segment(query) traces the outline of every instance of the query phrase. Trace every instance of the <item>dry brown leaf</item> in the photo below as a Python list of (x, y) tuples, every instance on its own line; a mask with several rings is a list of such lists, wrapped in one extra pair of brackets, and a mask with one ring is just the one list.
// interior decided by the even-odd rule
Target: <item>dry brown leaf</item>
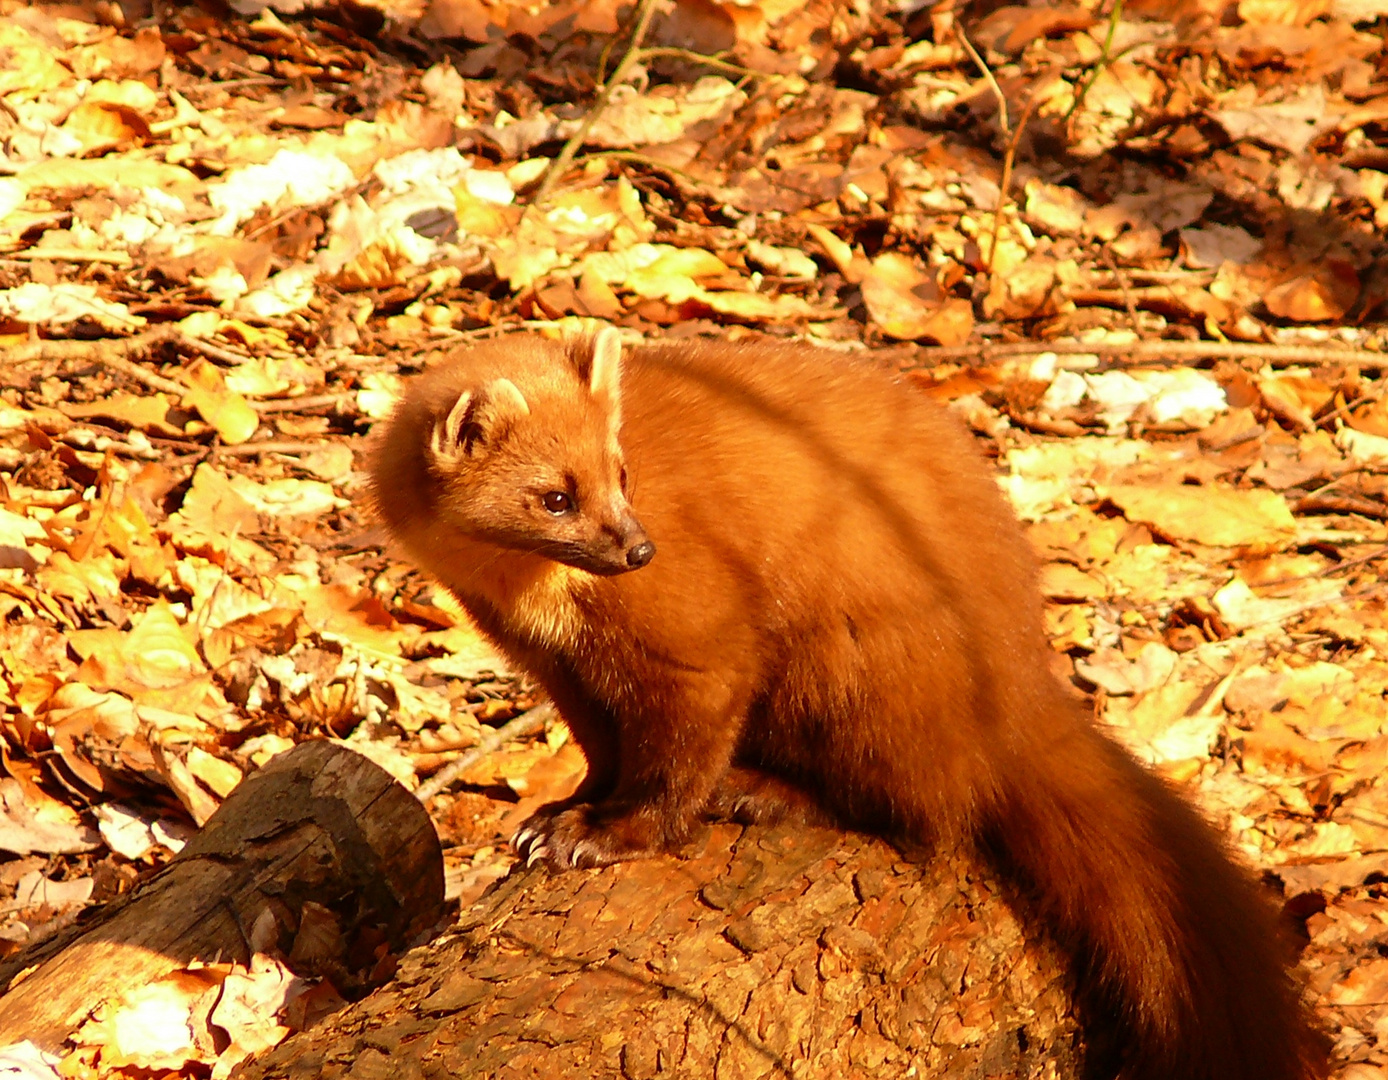
[(113, 101), (89, 101), (81, 102), (69, 115), (63, 125), (63, 130), (81, 142), (83, 154), (94, 155), (145, 144), (151, 136), (150, 128), (144, 119), (136, 110)]
[(868, 271), (870, 265), (867, 259), (860, 254), (855, 253), (851, 246), (827, 228), (817, 223), (811, 222), (806, 225), (807, 230), (820, 246), (846, 280), (851, 283), (859, 283)]
[(173, 544), (185, 552), (201, 554), (218, 562), (225, 562), (229, 555), (233, 564), (259, 569), (270, 569), (276, 561), (271, 555), (242, 534), (260, 532), (260, 517), (254, 508), (234, 490), (227, 477), (204, 462), (194, 472), (192, 486), (184, 497), (181, 508), (167, 520)]
[(53, 189), (58, 191), (79, 192), (110, 189), (118, 185), (133, 187), (152, 187), (188, 196), (205, 191), (205, 184), (192, 172), (179, 166), (153, 160), (118, 156), (92, 159), (55, 158), (27, 166), (15, 176), (28, 189)]
[(1314, 417), (1331, 401), (1335, 391), (1312, 373), (1304, 370), (1289, 370), (1279, 371), (1268, 366), (1259, 373), (1256, 384), (1265, 406), (1275, 415), (1292, 423), (1303, 430), (1310, 431), (1315, 428)]
[(74, 631), (70, 638), (71, 647), (84, 659), (79, 674), (87, 685), (134, 695), (149, 687), (180, 685), (205, 670), (198, 652), (166, 601), (160, 600), (135, 619), (129, 632), (113, 629)]
[(209, 665), (215, 670), (222, 670), (238, 655), (244, 652), (281, 655), (287, 653), (297, 641), (303, 625), (300, 608), (270, 607), (246, 616), (230, 620), (204, 634), (201, 639), (201, 647)]
[(193, 1031), (195, 1008), (198, 1002), (221, 982), (220, 975), (210, 968), (196, 971), (177, 971), (129, 992), (118, 1002), (108, 1003), (98, 1011), (97, 1016), (82, 1026), (74, 1037), (79, 1044), (102, 1048), (102, 1065), (107, 1069), (133, 1066), (139, 1069), (179, 1069), (202, 1057)]
[(1296, 534), (1295, 521), (1283, 497), (1275, 492), (1259, 490), (1236, 490), (1218, 487), (1154, 483), (1150, 485), (1118, 484), (1104, 489), (1104, 494), (1123, 511), (1128, 520), (1145, 524), (1167, 538), (1222, 547), (1278, 548), (1292, 541)]
[(0, 850), (19, 855), (35, 853), (50, 854), (73, 854), (91, 850), (97, 846), (97, 838), (72, 809), (48, 795), (33, 785), (24, 785), (11, 777), (0, 778)]
[(773, 296), (761, 293), (697, 289), (687, 298), (715, 312), (751, 322), (791, 322), (832, 317), (837, 310), (819, 307), (798, 296), (787, 294)]
[(183, 760), (156, 742), (150, 744), (151, 758), (158, 772), (188, 812), (194, 823), (201, 829), (217, 810), (219, 803), (197, 781)]
[(37, 580), (41, 589), (54, 596), (62, 597), (84, 604), (91, 603), (94, 597), (112, 597), (119, 594), (122, 575), (121, 568), (115, 555), (105, 551), (88, 552), (82, 559), (74, 559), (64, 551), (55, 551), (38, 573)]
[(1356, 965), (1345, 977), (1331, 988), (1326, 998), (1333, 1003), (1354, 1005), (1380, 1004), (1388, 1000), (1388, 958), (1377, 957)]
[(1308, 738), (1291, 727), (1280, 714), (1265, 714), (1260, 716), (1252, 728), (1241, 737), (1243, 759), (1246, 767), (1276, 771), (1307, 770), (1317, 773), (1329, 768), (1334, 758), (1336, 747), (1331, 744)]
[(1050, 258), (1032, 256), (1003, 272), (995, 273), (990, 277), (990, 288), (983, 305), (983, 313), (990, 318), (1024, 319), (1040, 315), (1055, 314), (1060, 308), (1054, 295), (1057, 284), (1057, 266)]
[(1093, 629), (1091, 623), (1093, 612), (1089, 606), (1073, 605), (1048, 606), (1046, 610), (1046, 631), (1053, 648), (1059, 651), (1082, 650), (1092, 650), (1094, 646)]
[(306, 625), (325, 639), (349, 645), (371, 656), (386, 659), (400, 656), (401, 636), (398, 625), (376, 596), (366, 590), (331, 585), (294, 589), (291, 595), (303, 604), (303, 618)]
[(714, 125), (721, 123), (746, 102), (748, 96), (725, 77), (705, 75), (691, 86), (678, 84), (653, 87), (643, 94), (630, 86), (615, 88), (609, 103), (589, 130), (587, 141), (608, 148), (628, 148), (670, 143), (685, 137), (707, 139), (716, 129)]
[(1342, 319), (1358, 298), (1361, 286), (1359, 277), (1353, 266), (1341, 260), (1332, 259), (1289, 280), (1266, 293), (1264, 302), (1270, 312), (1279, 317), (1298, 322), (1322, 322)]
[(1313, 892), (1332, 894), (1363, 884), (1371, 877), (1388, 873), (1388, 854), (1381, 853), (1347, 858), (1322, 863), (1284, 864), (1277, 866), (1273, 872), (1283, 881), (1286, 893), (1290, 897)]
[(189, 747), (184, 763), (192, 776), (223, 800), (242, 781), (242, 771), (233, 764), (206, 752), (198, 746)]
[(1381, 397), (1372, 399), (1349, 411), (1346, 417), (1346, 423), (1355, 430), (1383, 438), (1388, 438), (1388, 397)]
[(110, 629), (74, 631), (70, 637), (73, 650), (83, 657), (77, 678), (93, 689), (116, 691), (139, 703), (185, 717), (189, 726), (200, 726), (196, 716), (206, 721), (220, 720), (228, 707), (190, 638), (192, 633), (181, 625), (166, 602), (161, 600), (133, 619), (130, 632)]
[(1303, 27), (1327, 14), (1332, 7), (1331, 0), (1239, 0), (1237, 10), (1239, 18), (1247, 24), (1272, 24)]
[(47, 878), (37, 869), (23, 875), (16, 884), (14, 903), (20, 910), (39, 908), (44, 908), (62, 911), (85, 904), (91, 898), (94, 883), (91, 877), (72, 878), (59, 881)]
[(182, 437), (185, 433), (183, 427), (169, 422), (170, 401), (165, 394), (135, 395), (122, 391), (117, 391), (103, 400), (87, 403), (60, 403), (59, 407), (65, 415), (76, 418), (106, 418), (135, 429), (169, 437)]
[(1051, 599), (1068, 601), (1091, 600), (1107, 595), (1107, 588), (1101, 581), (1070, 563), (1050, 562), (1042, 565), (1040, 579), (1042, 595)]
[(1008, 55), (1014, 55), (1040, 38), (1064, 35), (1074, 31), (1086, 29), (1095, 22), (1093, 14), (1081, 7), (1063, 6), (1050, 6), (1043, 8), (1010, 6), (994, 9), (973, 31), (977, 43)]
[(41, 40), (19, 25), (8, 20), (0, 20), (0, 49), (5, 53), (6, 61), (0, 68), (0, 98), (17, 91), (38, 95), (69, 83), (73, 78), (73, 72), (61, 63), (48, 43)]
[(928, 339), (941, 344), (956, 345), (967, 339), (972, 330), (973, 322), (971, 305), (942, 296), (934, 280), (909, 257), (896, 252), (884, 252), (874, 260), (864, 274), (861, 285), (863, 299), (872, 320), (887, 336), (902, 340)]
[(235, 971), (226, 977), (222, 993), (212, 1014), (212, 1022), (225, 1031), (237, 1045), (252, 1054), (275, 1045), (289, 1033), (288, 1029), (272, 1020), (282, 1008), (306, 989), (308, 985), (279, 961), (262, 953), (257, 953), (251, 960), (250, 971)]

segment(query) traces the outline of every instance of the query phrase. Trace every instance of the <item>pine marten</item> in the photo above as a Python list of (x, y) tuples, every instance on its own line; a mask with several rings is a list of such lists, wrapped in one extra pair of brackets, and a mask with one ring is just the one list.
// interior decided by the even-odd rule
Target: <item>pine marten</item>
[(926, 845), (971, 839), (1015, 882), (1072, 957), (1091, 1044), (1091, 1070), (1134, 1080), (1310, 1080), (1326, 1075), (1326, 1047), (1299, 1000), (1272, 906), (1201, 816), (1098, 729), (1050, 669), (1032, 553), (967, 432), (946, 409), (869, 363), (806, 347), (680, 342), (623, 349), (615, 329), (578, 342), (517, 335), (466, 348), (412, 382), (375, 445), (369, 467), (374, 503), (389, 533), (553, 699), (589, 764), (576, 795), (539, 811), (515, 837), (521, 855), (561, 870), (647, 856), (683, 843), (702, 816), (727, 813), (742, 821), (817, 817)]

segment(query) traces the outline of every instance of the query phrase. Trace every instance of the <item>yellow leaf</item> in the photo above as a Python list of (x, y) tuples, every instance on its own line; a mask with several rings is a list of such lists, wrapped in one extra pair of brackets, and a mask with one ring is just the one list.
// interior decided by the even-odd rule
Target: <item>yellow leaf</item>
[(972, 310), (967, 301), (942, 298), (934, 280), (909, 257), (896, 252), (885, 252), (873, 261), (862, 280), (862, 296), (870, 316), (886, 335), (901, 340), (916, 340), (928, 338), (947, 345), (959, 344), (969, 336), (973, 325)]
[(1213, 546), (1275, 548), (1283, 545), (1296, 536), (1295, 521), (1283, 497), (1275, 492), (1263, 490), (1236, 490), (1214, 487), (1167, 484), (1149, 485), (1112, 485), (1104, 494), (1124, 512), (1128, 520), (1145, 524), (1168, 539), (1190, 541)]
[(181, 427), (168, 422), (167, 417), (171, 403), (165, 394), (135, 395), (122, 391), (116, 391), (104, 399), (88, 403), (60, 403), (59, 407), (66, 416), (82, 419), (97, 417), (111, 419), (137, 430), (151, 432), (168, 437), (182, 437), (185, 433)]
[(216, 430), (224, 443), (234, 445), (246, 442), (259, 427), (259, 415), (241, 396), (227, 389), (220, 370), (207, 360), (198, 360), (185, 372), (185, 379), (189, 386), (184, 402), (197, 410)]

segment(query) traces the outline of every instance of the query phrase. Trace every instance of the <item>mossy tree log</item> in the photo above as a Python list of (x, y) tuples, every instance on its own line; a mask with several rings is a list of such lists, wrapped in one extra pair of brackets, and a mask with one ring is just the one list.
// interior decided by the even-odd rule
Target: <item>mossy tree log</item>
[(1081, 1054), (1062, 963), (1044, 940), (1023, 931), (992, 877), (963, 856), (912, 862), (882, 841), (827, 830), (751, 829), (719, 824), (679, 857), (560, 874), (520, 868), (482, 897), (444, 937), (407, 955), (394, 982), (242, 1068), (243, 1078), (552, 1078), (697, 1076), (731, 1080), (759, 1077), (1071, 1078), (1079, 1075)]

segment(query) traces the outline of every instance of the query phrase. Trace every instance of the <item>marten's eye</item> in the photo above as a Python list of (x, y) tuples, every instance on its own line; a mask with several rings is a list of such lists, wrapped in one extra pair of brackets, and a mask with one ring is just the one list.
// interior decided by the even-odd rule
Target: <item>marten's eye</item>
[(551, 491), (546, 493), (540, 498), (545, 509), (552, 514), (557, 515), (565, 514), (573, 509), (573, 500), (567, 493), (560, 491)]

